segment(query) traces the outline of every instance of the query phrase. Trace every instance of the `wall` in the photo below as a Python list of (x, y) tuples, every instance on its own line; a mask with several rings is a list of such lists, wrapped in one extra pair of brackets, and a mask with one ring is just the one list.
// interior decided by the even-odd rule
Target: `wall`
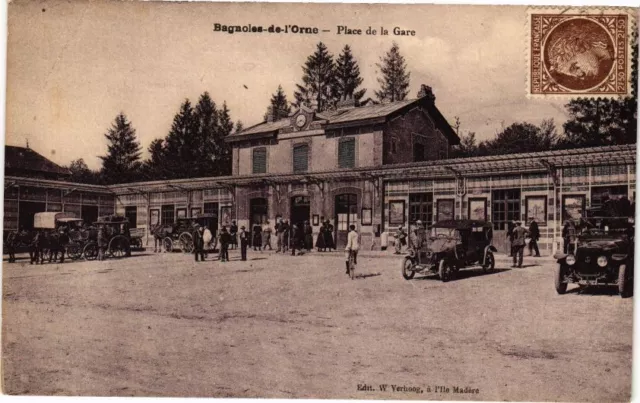
[[(338, 143), (341, 138), (350, 137), (356, 138), (356, 167), (368, 167), (381, 165), (382, 130), (372, 130), (367, 132), (341, 135), (317, 135), (311, 136), (279, 139), (276, 143), (267, 146), (267, 172), (275, 174), (288, 174), (293, 173), (293, 145), (304, 143), (309, 145), (309, 172), (329, 171), (338, 169)], [(234, 175), (253, 175), (252, 154), (253, 147), (263, 147), (261, 143), (254, 146), (234, 146)]]
[[(405, 163), (414, 162), (413, 157), (413, 146), (414, 142), (418, 142), (424, 145), (426, 150), (426, 156), (425, 160), (436, 160), (444, 158), (448, 155), (448, 142), (446, 138), (440, 131), (436, 129), (432, 120), (428, 115), (427, 111), (417, 106), (407, 113), (391, 120), (387, 125), (384, 131), (383, 142), (383, 163), (388, 164)], [(393, 152), (392, 142), (396, 143), (396, 150)]]

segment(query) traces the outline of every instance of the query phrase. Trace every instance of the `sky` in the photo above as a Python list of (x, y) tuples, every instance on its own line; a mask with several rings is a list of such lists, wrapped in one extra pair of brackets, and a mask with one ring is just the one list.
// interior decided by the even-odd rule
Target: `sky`
[[(492, 139), (502, 127), (521, 120), (537, 124), (552, 117), (560, 130), (567, 117), (563, 99), (528, 99), (526, 95), (527, 47), (526, 6), (367, 5), (357, 4), (154, 3), (81, 1), (13, 1), (8, 7), (6, 144), (28, 146), (59, 164), (67, 166), (72, 159), (83, 158), (91, 168), (98, 169), (108, 146), (104, 135), (119, 112), (123, 112), (132, 122), (146, 157), (146, 150), (153, 139), (165, 137), (182, 102), (188, 97), (193, 103), (207, 90), (218, 105), (226, 101), (234, 121), (241, 120), (246, 127), (261, 121), (271, 96), (280, 83), (291, 101), (296, 83), (301, 82), (303, 63), (321, 40), (336, 57), (345, 45), (349, 44), (359, 64), (368, 97), (376, 97), (379, 58), (396, 42), (405, 58), (411, 75), (410, 97), (414, 99), (422, 83), (433, 87), (438, 109), (453, 125), (456, 115), (460, 118), (462, 131), (475, 131), (479, 140)], [(263, 34), (214, 32), (214, 23), (229, 25), (294, 25), (319, 28), (320, 34)], [(365, 31), (369, 26), (380, 31), (381, 26), (389, 30), (389, 36), (337, 35), (338, 25)], [(393, 36), (393, 27), (416, 31), (414, 36)]]

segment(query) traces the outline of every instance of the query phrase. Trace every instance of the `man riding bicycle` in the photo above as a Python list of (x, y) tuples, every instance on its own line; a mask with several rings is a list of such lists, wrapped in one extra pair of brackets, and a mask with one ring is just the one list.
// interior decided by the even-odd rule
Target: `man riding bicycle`
[(359, 247), (359, 236), (355, 229), (355, 225), (350, 225), (349, 230), (347, 241), (347, 245), (345, 249), (346, 253), (346, 274), (350, 274), (350, 265), (349, 263), (350, 253), (353, 257), (353, 262), (354, 266), (357, 265), (357, 255)]

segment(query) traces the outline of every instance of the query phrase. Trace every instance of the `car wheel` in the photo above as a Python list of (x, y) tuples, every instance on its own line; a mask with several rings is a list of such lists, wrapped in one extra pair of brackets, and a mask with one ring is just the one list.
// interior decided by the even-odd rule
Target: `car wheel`
[(487, 252), (485, 263), (482, 267), (484, 272), (486, 273), (492, 271), (495, 267), (495, 258), (492, 252)]
[(632, 280), (629, 277), (627, 268), (626, 264), (622, 264), (619, 268), (618, 279), (618, 288), (621, 298), (627, 298), (631, 296), (631, 291), (633, 284)]
[(444, 259), (440, 261), (439, 268), (439, 276), (442, 282), (446, 282), (450, 280), (452, 272), (451, 268), (451, 264), (449, 263), (447, 259)]
[(411, 280), (415, 275), (415, 271), (411, 269), (413, 269), (413, 264), (412, 260), (408, 257), (403, 258), (402, 267), (402, 274), (404, 279), (407, 280)]
[(565, 280), (564, 276), (564, 272), (563, 268), (561, 264), (558, 264), (555, 274), (555, 288), (557, 292), (557, 293), (561, 295), (566, 293), (567, 288), (568, 284)]

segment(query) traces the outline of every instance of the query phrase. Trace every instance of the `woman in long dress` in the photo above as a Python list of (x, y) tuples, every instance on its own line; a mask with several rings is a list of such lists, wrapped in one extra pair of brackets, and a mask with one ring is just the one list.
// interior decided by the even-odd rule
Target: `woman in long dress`
[(330, 223), (328, 219), (325, 223), (324, 239), (325, 247), (329, 249), (330, 251), (335, 248), (334, 240), (333, 239), (333, 234), (334, 228)]

